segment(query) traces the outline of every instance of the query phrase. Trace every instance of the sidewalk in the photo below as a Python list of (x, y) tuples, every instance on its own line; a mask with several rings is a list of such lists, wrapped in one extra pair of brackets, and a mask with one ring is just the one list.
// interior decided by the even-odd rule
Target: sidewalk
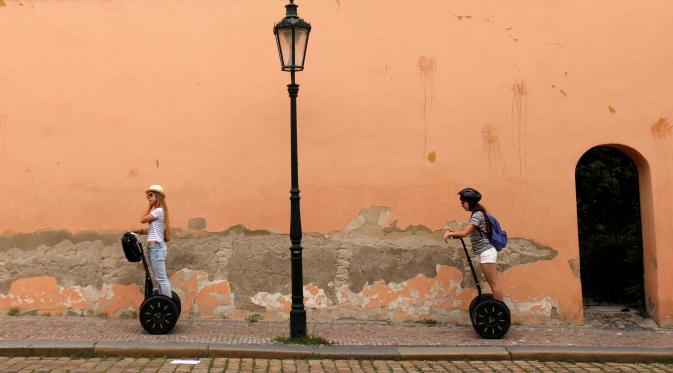
[(538, 360), (622, 362), (673, 362), (673, 329), (604, 326), (536, 325), (513, 325), (506, 336), (499, 340), (480, 339), (470, 326), (441, 324), (433, 326), (414, 323), (363, 322), (357, 321), (309, 322), (309, 334), (330, 340), (334, 345), (322, 346), (285, 345), (272, 342), (274, 338), (289, 335), (289, 322), (260, 321), (252, 323), (228, 320), (180, 320), (170, 335), (148, 335), (135, 319), (24, 316), (20, 317), (0, 316), (0, 356), (123, 356), (216, 357), (361, 359), (417, 359)]

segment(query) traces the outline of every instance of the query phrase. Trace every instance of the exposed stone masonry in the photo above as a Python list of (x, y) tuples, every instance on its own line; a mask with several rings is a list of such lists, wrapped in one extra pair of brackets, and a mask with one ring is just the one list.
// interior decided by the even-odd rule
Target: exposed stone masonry
[[(452, 239), (447, 246), (442, 239), (443, 230), (433, 231), (423, 226), (411, 226), (404, 229), (386, 224), (392, 212), (384, 206), (365, 209), (343, 230), (326, 234), (306, 233), (303, 239), (305, 305), (316, 319), (373, 319), (402, 321), (406, 320), (435, 319), (443, 321), (464, 321), (467, 305), (476, 292), (460, 242)], [(132, 316), (142, 299), (143, 270), (140, 264), (126, 262), (120, 243), (121, 232), (93, 232), (41, 231), (30, 234), (3, 234), (0, 241), (0, 312), (27, 314)], [(239, 225), (222, 232), (205, 232), (194, 225), (189, 231), (176, 230), (176, 238), (169, 243), (168, 271), (174, 288), (183, 300), (183, 317), (240, 319), (258, 314), (267, 319), (286, 319), (290, 304), (289, 237), (265, 230), (251, 231)], [(504, 277), (510, 268), (556, 257), (557, 251), (522, 238), (512, 238), (499, 260), (499, 268)], [(521, 302), (508, 301), (516, 319), (540, 321), (551, 318), (558, 306), (553, 299), (539, 297)], [(455, 229), (461, 224), (452, 221), (446, 226)]]

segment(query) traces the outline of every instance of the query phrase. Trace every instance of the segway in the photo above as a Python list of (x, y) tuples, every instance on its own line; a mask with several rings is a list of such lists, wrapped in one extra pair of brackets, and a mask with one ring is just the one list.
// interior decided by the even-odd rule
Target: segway
[(472, 324), (475, 330), (482, 338), (493, 339), (498, 339), (503, 337), (507, 332), (511, 324), (511, 317), (509, 309), (505, 303), (493, 298), (493, 294), (483, 294), (476, 273), (466, 246), (464, 241), (461, 237), (457, 237), (461, 241), (478, 293), (477, 297), (473, 299), (469, 307), (469, 313)]
[(140, 242), (136, 234), (131, 232), (126, 232), (121, 239), (123, 249), (126, 257), (129, 262), (137, 262), (142, 261), (145, 271), (145, 281), (144, 300), (140, 306), (139, 311), (139, 319), (140, 323), (145, 330), (152, 334), (164, 334), (170, 331), (176, 324), (181, 311), (181, 302), (179, 296), (174, 292), (172, 292), (172, 299), (167, 296), (159, 294), (154, 288), (147, 262)]

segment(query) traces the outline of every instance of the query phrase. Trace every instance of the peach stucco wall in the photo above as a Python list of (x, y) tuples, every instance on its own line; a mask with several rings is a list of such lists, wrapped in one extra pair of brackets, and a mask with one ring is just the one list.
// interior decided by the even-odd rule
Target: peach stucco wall
[[(342, 228), (363, 206), (390, 206), (400, 226), (420, 224), (439, 230), (448, 220), (465, 219), (454, 193), (468, 184), (483, 191), (485, 205), (502, 220), (511, 236), (526, 237), (559, 251), (554, 261), (537, 263), (519, 276), (555, 296), (568, 320), (581, 321), (581, 288), (568, 263), (578, 259), (574, 174), (577, 161), (591, 147), (609, 143), (629, 150), (648, 180), (641, 182), (644, 203), (646, 289), (658, 322), (673, 326), (673, 151), (671, 144), (673, 113), (673, 30), (671, 1), (482, 1), (298, 0), (299, 14), (313, 25), (305, 71), (299, 74), (299, 156), (303, 229), (323, 233)], [(284, 15), (284, 1), (216, 0), (0, 1), (0, 231), (30, 232), (42, 228), (106, 230), (136, 227), (136, 218), (146, 205), (142, 191), (151, 182), (166, 186), (174, 226), (186, 226), (187, 219), (201, 215), (213, 232), (239, 223), (251, 228), (289, 230), (289, 101), (286, 88), (290, 75), (281, 72), (271, 26)]]

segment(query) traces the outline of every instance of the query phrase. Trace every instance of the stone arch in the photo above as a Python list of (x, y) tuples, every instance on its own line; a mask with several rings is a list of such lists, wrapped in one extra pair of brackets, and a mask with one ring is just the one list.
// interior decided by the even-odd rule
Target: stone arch
[(643, 262), (643, 281), (645, 305), (648, 314), (656, 320), (657, 291), (656, 245), (655, 242), (653, 192), (650, 165), (646, 158), (638, 151), (634, 148), (621, 144), (607, 143), (594, 146), (583, 152), (576, 160), (575, 165), (576, 170), (582, 157), (591, 151), (598, 148), (610, 148), (618, 151), (630, 159), (634, 164), (637, 170), (639, 193), (641, 235)]

